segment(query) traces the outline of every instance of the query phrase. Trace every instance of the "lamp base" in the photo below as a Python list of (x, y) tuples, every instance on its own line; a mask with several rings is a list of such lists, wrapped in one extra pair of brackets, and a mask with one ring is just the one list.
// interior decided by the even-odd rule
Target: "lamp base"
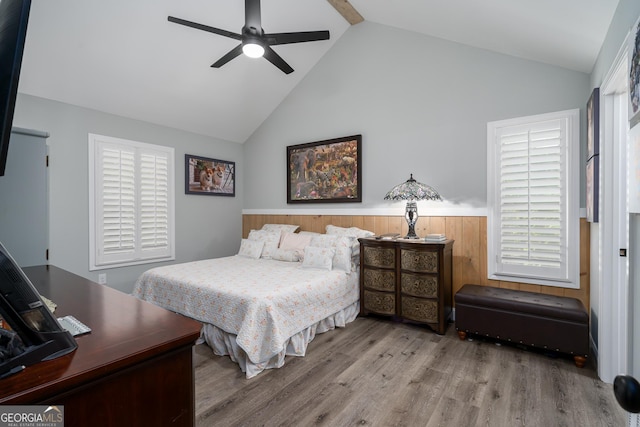
[(420, 238), (415, 234), (415, 226), (417, 222), (418, 218), (417, 203), (414, 201), (408, 201), (406, 206), (405, 219), (407, 220), (408, 228), (408, 234), (403, 238), (408, 239), (416, 239)]

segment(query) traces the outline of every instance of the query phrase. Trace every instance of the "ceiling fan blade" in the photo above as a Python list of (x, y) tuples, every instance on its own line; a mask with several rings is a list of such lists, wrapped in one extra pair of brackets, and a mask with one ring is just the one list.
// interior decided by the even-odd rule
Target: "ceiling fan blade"
[(245, 28), (254, 28), (258, 33), (262, 34), (261, 19), (261, 13), (260, 0), (245, 0)]
[(288, 33), (277, 33), (265, 34), (264, 36), (269, 45), (278, 45), (296, 43), (316, 41), (324, 40), (328, 40), (330, 37), (329, 31), (322, 31), (294, 32)]
[(214, 68), (219, 68), (238, 56), (242, 53), (242, 44), (240, 44), (226, 54), (213, 64), (210, 66)]
[(269, 45), (265, 46), (264, 58), (266, 59), (286, 74), (289, 74), (294, 71), (292, 67), (288, 64), (272, 49), (271, 49)]
[(168, 21), (193, 28), (231, 38), (238, 40), (242, 40), (242, 36), (239, 34), (209, 26), (178, 18), (172, 16), (168, 16)]

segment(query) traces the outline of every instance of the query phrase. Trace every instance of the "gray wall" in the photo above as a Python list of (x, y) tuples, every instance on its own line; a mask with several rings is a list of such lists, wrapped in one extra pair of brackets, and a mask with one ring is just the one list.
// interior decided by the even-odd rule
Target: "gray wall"
[[(49, 145), (50, 165), (49, 169), (50, 263), (97, 282), (98, 272), (89, 272), (89, 267), (88, 133), (92, 133), (174, 147), (176, 163), (176, 262), (232, 255), (237, 252), (240, 243), (243, 188), (242, 146), (237, 144), (147, 123), (31, 96), (19, 94), (14, 120), (14, 126), (50, 132)], [(184, 157), (185, 153), (237, 162), (236, 197), (227, 197), (184, 195)], [(108, 285), (126, 292), (130, 292), (137, 277), (144, 271), (159, 264), (141, 264), (143, 265), (106, 270)]]
[(244, 145), (245, 175), (244, 209), (286, 209), (286, 146), (361, 133), (363, 137), (363, 204), (292, 206), (298, 209), (356, 208), (389, 207), (382, 197), (392, 186), (406, 180), (411, 172), (418, 181), (433, 185), (451, 204), (486, 208), (486, 126), (488, 121), (576, 108), (582, 109), (582, 122), (589, 91), (589, 75), (539, 63), (515, 58), (373, 23), (364, 22), (350, 28)]
[[(346, 33), (243, 146), (232, 143), (21, 94), (18, 98), (14, 126), (50, 132), (50, 237), (51, 263), (96, 281), (98, 272), (88, 272), (88, 202), (87, 133), (94, 133), (176, 147), (176, 208), (177, 262), (229, 255), (237, 252), (241, 230), (241, 209), (286, 209), (285, 152), (289, 145), (361, 133), (363, 137), (363, 204), (295, 206), (316, 211), (336, 207), (358, 208), (388, 206), (382, 199), (386, 191), (413, 173), (416, 178), (437, 188), (449, 203), (475, 207), (486, 207), (486, 123), (493, 120), (574, 108), (584, 108), (589, 91), (589, 75), (498, 54), (376, 24), (364, 22), (349, 29)], [(186, 196), (183, 190), (185, 153), (237, 161), (236, 198)], [(129, 292), (138, 274), (155, 264), (107, 270), (109, 285)]]

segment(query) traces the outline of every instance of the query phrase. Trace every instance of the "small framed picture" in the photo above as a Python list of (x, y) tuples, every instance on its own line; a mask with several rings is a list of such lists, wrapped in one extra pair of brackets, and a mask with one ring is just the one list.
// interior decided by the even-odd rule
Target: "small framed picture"
[(362, 186), (361, 135), (345, 137), (289, 146), (287, 148), (287, 203), (329, 203), (362, 202)]
[(235, 162), (203, 157), (187, 154), (185, 154), (185, 194), (207, 195), (222, 196), (235, 196)]

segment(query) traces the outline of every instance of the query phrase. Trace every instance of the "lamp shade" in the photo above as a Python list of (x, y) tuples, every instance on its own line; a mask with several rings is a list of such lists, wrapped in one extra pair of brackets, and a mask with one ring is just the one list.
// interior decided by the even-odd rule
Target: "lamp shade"
[(419, 217), (416, 200), (442, 200), (439, 194), (436, 190), (429, 186), (416, 181), (411, 174), (409, 179), (405, 182), (394, 187), (385, 195), (384, 200), (407, 200), (405, 215), (408, 225), (408, 233), (404, 239), (417, 239), (418, 237), (415, 231), (415, 226)]
[(442, 200), (442, 199), (438, 192), (432, 187), (415, 180), (411, 174), (409, 179), (405, 182), (395, 186), (384, 197), (385, 200), (408, 200), (412, 201), (421, 200)]

